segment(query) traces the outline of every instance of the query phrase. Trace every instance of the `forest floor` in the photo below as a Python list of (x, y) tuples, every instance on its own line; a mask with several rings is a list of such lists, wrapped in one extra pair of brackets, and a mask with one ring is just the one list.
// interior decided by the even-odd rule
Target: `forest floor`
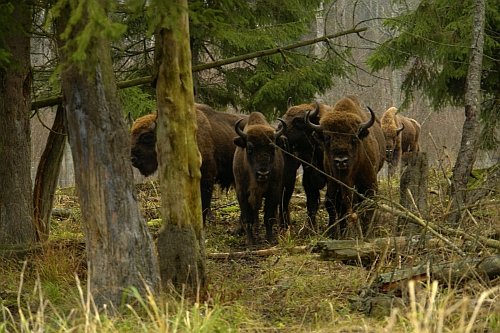
[[(276, 243), (272, 245), (263, 240), (264, 229), (261, 225), (258, 244), (250, 249), (245, 244), (245, 236), (233, 233), (237, 226), (239, 210), (234, 190), (214, 192), (212, 216), (206, 227), (207, 266), (209, 283), (206, 298), (198, 303), (188, 301), (173, 293), (168, 293), (159, 299), (138, 300), (143, 308), (126, 307), (120, 317), (111, 319), (95, 314), (85, 298), (86, 270), (83, 229), (78, 202), (74, 188), (64, 188), (57, 191), (55, 207), (71, 213), (53, 218), (50, 246), (26, 261), (8, 260), (0, 263), (0, 308), (3, 315), (0, 332), (70, 331), (101, 332), (385, 332), (500, 332), (500, 279), (478, 275), (452, 284), (431, 282), (430, 273), (410, 289), (405, 281), (399, 293), (384, 293), (385, 298), (393, 301), (394, 307), (383, 305), (375, 309), (375, 301), (368, 299), (376, 294), (374, 285), (377, 275), (424, 263), (446, 263), (464, 260), (453, 247), (445, 244), (437, 247), (391, 251), (358, 260), (324, 260), (314, 251), (316, 243), (329, 240), (324, 234), (328, 216), (322, 207), (318, 213), (318, 230), (312, 230), (307, 223), (305, 195), (298, 183), (291, 204), (292, 226), (285, 230), (275, 229)], [(469, 209), (470, 213), (458, 227), (469, 234), (497, 238), (500, 233), (500, 213), (493, 197)], [(137, 196), (154, 240), (159, 227), (160, 201), (158, 182), (151, 180), (137, 185)], [(445, 182), (435, 179), (430, 184), (428, 220), (440, 225), (449, 209), (443, 194)], [(498, 250), (462, 238), (445, 235), (450, 241), (467, 254), (468, 258), (481, 258), (498, 255)], [(401, 236), (396, 216), (386, 212), (380, 213), (370, 238)], [(397, 180), (380, 180), (380, 200), (385, 202), (398, 201), (399, 189)], [(356, 227), (349, 226), (345, 239), (356, 239)], [(259, 255), (251, 255), (248, 250), (261, 250)], [(236, 257), (234, 252), (246, 252)]]

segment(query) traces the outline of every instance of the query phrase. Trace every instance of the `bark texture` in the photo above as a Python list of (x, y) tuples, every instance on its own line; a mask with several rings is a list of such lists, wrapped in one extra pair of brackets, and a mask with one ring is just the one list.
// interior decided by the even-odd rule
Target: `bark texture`
[[(427, 198), (428, 188), (428, 176), (429, 172), (428, 167), (428, 160), (426, 152), (407, 152), (403, 154), (401, 167), (402, 171), (400, 181), (400, 204), (410, 211), (421, 217), (427, 218), (428, 212)], [(414, 225), (410, 225), (405, 217), (398, 217), (398, 227), (403, 230), (407, 229), (413, 230)]]
[[(73, 50), (71, 42), (80, 34), (88, 20), (88, 14), (84, 8), (82, 19), (74, 28), (61, 55), (65, 65), (61, 75), (63, 91), (63, 105), (67, 112), (67, 123), (68, 137), (74, 161), (76, 187), (83, 218), (88, 264), (88, 278), (92, 294), (97, 305), (101, 307), (105, 304), (117, 306), (121, 303), (124, 290), (132, 286), (144, 294), (147, 286), (155, 293), (159, 284), (154, 249), (151, 237), (135, 196), (128, 134), (120, 105), (111, 61), (109, 41), (101, 36), (93, 36), (87, 49), (85, 64), (81, 67), (76, 63), (66, 62)], [(66, 6), (57, 24), (60, 32), (66, 27), (67, 21), (71, 16), (70, 9)], [(60, 41), (60, 47), (64, 47), (64, 41)]]
[(465, 119), (463, 127), (461, 144), (453, 172), (451, 191), (452, 207), (456, 212), (448, 215), (447, 222), (452, 225), (456, 225), (459, 221), (463, 212), (461, 208), (466, 202), (466, 189), (471, 172), (476, 158), (476, 153), (478, 148), (480, 129), (480, 115), (481, 95), (480, 91), (484, 37), (485, 13), (485, 0), (475, 0), (474, 5), (473, 32), (471, 46), (470, 61), (465, 90)]
[(49, 134), (46, 145), (38, 166), (33, 194), (34, 212), (34, 220), (37, 232), (38, 240), (44, 241), (48, 239), (50, 228), (50, 223), (55, 192), (57, 187), (59, 173), (64, 152), (66, 140), (66, 128), (64, 124), (64, 108), (59, 104), (56, 114), (53, 125)]
[(187, 0), (177, 0), (180, 10), (176, 15), (175, 31), (163, 27), (157, 35), (157, 47), (161, 47), (161, 55), (156, 58), (160, 60), (156, 87), (158, 107), (157, 144), (160, 183), (162, 196), (161, 211), (164, 225), (161, 230), (158, 239), (158, 249), (160, 272), (163, 286), (167, 287), (171, 283), (181, 292), (185, 285), (187, 291), (193, 293), (204, 289), (206, 281), (205, 256), (200, 187), (201, 172), (200, 174), (201, 156), (197, 147), (196, 134), (197, 128), (195, 114), (191, 66), (191, 58), (187, 6)]
[(30, 7), (23, 1), (14, 3), (14, 11), (11, 18), (14, 22), (18, 22), (22, 29), (13, 23), (11, 33), (0, 39), (0, 47), (12, 52), (11, 65), (8, 69), (0, 68), (0, 220), (0, 244), (30, 243), (36, 241), (36, 233), (33, 221), (33, 209), (31, 171), (31, 141), (30, 126), (31, 92), (32, 76), (30, 66), (30, 37), (26, 32), (30, 31), (31, 19)]

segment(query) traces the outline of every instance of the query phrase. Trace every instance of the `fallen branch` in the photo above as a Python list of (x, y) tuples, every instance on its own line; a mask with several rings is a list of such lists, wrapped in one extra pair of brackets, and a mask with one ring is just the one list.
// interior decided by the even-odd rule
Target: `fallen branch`
[[(258, 51), (222, 60), (204, 64), (194, 65), (192, 68), (192, 72), (196, 72), (208, 69), (219, 67), (230, 64), (251, 59), (270, 55), (282, 52), (284, 50), (289, 50), (321, 42), (351, 34), (358, 34), (367, 30), (366, 26), (361, 28), (355, 28), (324, 36), (296, 43), (275, 48)], [(154, 78), (153, 76), (149, 76), (130, 80), (118, 82), (117, 85), (118, 89), (122, 89), (144, 84), (148, 84), (152, 82)], [(35, 110), (38, 108), (48, 107), (62, 103), (62, 96), (57, 96), (46, 99), (32, 102), (32, 109)]]
[(445, 238), (442, 234), (462, 237), (468, 240), (477, 242), (485, 246), (497, 249), (500, 249), (500, 241), (492, 239), (479, 235), (470, 235), (460, 230), (437, 225), (432, 222), (421, 219), (397, 203), (392, 203), (397, 207), (391, 207), (382, 204), (378, 204), (379, 209), (400, 216), (408, 218), (408, 221), (419, 225), (441, 239), (451, 246), (460, 254), (465, 257), (464, 252), (459, 249), (449, 240)]
[(466, 257), (467, 255), (451, 241), (435, 230), (440, 227), (428, 221), (426, 221), (418, 217), (399, 204), (394, 203), (401, 210), (381, 204), (378, 205), (380, 210), (392, 213), (394, 213), (399, 216), (403, 216), (404, 217), (409, 218), (409, 221), (417, 224), (426, 229), (430, 233), (440, 239), (452, 248), (463, 257)]
[(281, 248), (275, 247), (267, 249), (250, 251), (233, 252), (225, 253), (208, 253), (206, 258), (213, 259), (232, 259), (239, 258), (262, 257), (269, 256), (284, 253), (306, 253), (311, 251), (313, 249), (309, 246), (298, 246), (291, 248)]

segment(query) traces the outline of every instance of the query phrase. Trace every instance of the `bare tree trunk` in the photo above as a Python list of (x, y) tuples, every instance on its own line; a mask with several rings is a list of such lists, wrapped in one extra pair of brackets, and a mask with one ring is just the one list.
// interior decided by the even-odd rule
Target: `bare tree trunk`
[(156, 88), (158, 105), (157, 144), (161, 193), (161, 213), (164, 224), (159, 234), (157, 242), (161, 280), (165, 287), (171, 283), (180, 291), (184, 290), (183, 285), (190, 294), (204, 289), (206, 282), (205, 254), (200, 187), (201, 172), (200, 174), (201, 157), (197, 147), (196, 136), (197, 128), (194, 105), (191, 64), (191, 57), (187, 5), (187, 0), (176, 0), (179, 11), (166, 20), (176, 20), (171, 24), (176, 30), (161, 28), (157, 36), (157, 48), (161, 48), (161, 54)]
[[(82, 17), (73, 28), (66, 44), (59, 40), (59, 45), (64, 68), (61, 72), (61, 84), (66, 112), (68, 137), (74, 161), (76, 186), (83, 219), (88, 263), (88, 278), (94, 300), (99, 308), (106, 304), (110, 310), (120, 305), (125, 290), (133, 285), (139, 292), (145, 294), (147, 286), (155, 293), (159, 285), (155, 254), (151, 237), (135, 196), (135, 192), (130, 154), (129, 138), (119, 100), (111, 59), (109, 42), (102, 34), (89, 36), (92, 32), (86, 31), (90, 43), (85, 49), (85, 63), (68, 61), (76, 48), (75, 38), (79, 37), (89, 21), (89, 13), (84, 5)], [(57, 24), (59, 37), (66, 27), (68, 21), (74, 14), (69, 4), (62, 11)], [(91, 11), (104, 11), (104, 8), (94, 5)]]
[(455, 225), (459, 222), (462, 212), (461, 207), (466, 201), (466, 189), (468, 182), (476, 157), (478, 146), (480, 130), (480, 103), (481, 105), (480, 92), (484, 36), (485, 12), (485, 0), (475, 0), (473, 24), (473, 31), (471, 47), (470, 62), (465, 91), (465, 114), (466, 118), (463, 127), (461, 145), (454, 168), (452, 180), (451, 195), (453, 202), (452, 208), (457, 212), (449, 214), (447, 221), (450, 225)]
[(37, 232), (38, 240), (47, 240), (49, 236), (51, 216), (55, 192), (57, 187), (59, 173), (64, 152), (66, 140), (66, 128), (64, 124), (64, 108), (59, 104), (52, 128), (47, 139), (46, 145), (38, 166), (33, 194), (34, 212), (34, 220)]
[(33, 209), (31, 171), (31, 145), (30, 120), (32, 75), (30, 68), (30, 39), (29, 34), (31, 22), (31, 14), (30, 7), (23, 1), (13, 2), (14, 10), (11, 16), (7, 16), (12, 22), (1, 22), (12, 26), (10, 33), (0, 38), (0, 49), (4, 49), (11, 53), (11, 62), (6, 69), (0, 66), (0, 203), (0, 244), (30, 243), (36, 241), (36, 232), (33, 220)]

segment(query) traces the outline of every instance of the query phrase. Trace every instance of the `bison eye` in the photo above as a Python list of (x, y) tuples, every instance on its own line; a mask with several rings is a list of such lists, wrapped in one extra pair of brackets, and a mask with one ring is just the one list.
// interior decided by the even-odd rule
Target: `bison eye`
[(250, 156), (253, 152), (253, 145), (247, 142), (246, 150), (247, 154), (250, 154)]
[(359, 138), (356, 136), (352, 136), (351, 140), (352, 144), (353, 145), (357, 145), (358, 141), (359, 143)]
[(145, 133), (147, 134), (143, 134), (140, 138), (140, 142), (143, 144), (150, 145), (154, 145), (155, 143), (155, 137), (154, 133)]

